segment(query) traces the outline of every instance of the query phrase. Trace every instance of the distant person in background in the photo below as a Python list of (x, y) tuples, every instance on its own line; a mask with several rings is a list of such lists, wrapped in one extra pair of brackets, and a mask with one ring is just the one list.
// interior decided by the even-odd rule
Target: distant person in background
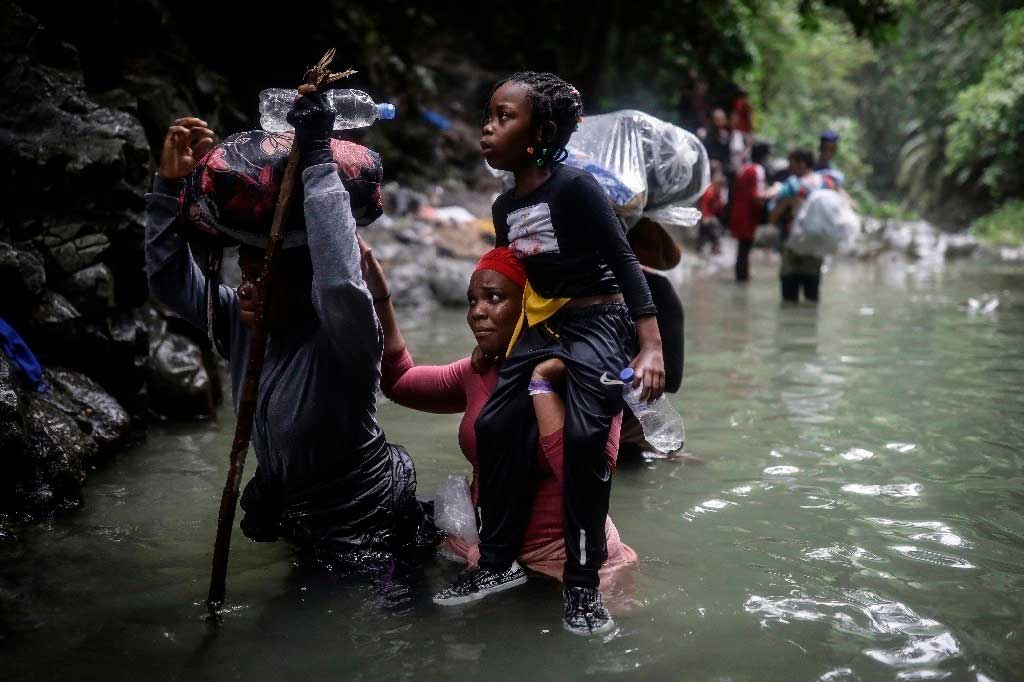
[(711, 114), (708, 127), (701, 139), (708, 153), (709, 160), (719, 162), (723, 171), (728, 179), (736, 170), (731, 166), (731, 151), (730, 144), (732, 136), (727, 115), (723, 109), (717, 107)]
[(786, 302), (799, 302), (801, 290), (805, 299), (814, 302), (818, 301), (823, 259), (815, 256), (799, 254), (787, 247), (785, 243), (790, 233), (792, 223), (802, 204), (813, 192), (825, 188), (839, 190), (834, 174), (829, 172), (819, 173), (814, 171), (814, 158), (811, 150), (795, 149), (788, 155), (791, 175), (781, 187), (771, 208), (771, 220), (779, 225), (783, 242), (780, 278), (782, 299)]
[(738, 87), (735, 96), (730, 114), (736, 116), (736, 121), (733, 127), (748, 136), (754, 132), (753, 113), (753, 107), (749, 102), (747, 90), (742, 87)]
[(730, 231), (737, 240), (737, 255), (735, 267), (736, 282), (749, 281), (749, 258), (755, 234), (766, 202), (773, 197), (776, 189), (767, 189), (765, 164), (771, 152), (770, 144), (762, 141), (754, 142), (751, 154), (751, 162), (744, 165), (737, 176), (732, 195), (732, 209), (729, 219)]
[(820, 137), (818, 157), (813, 164), (813, 170), (818, 171), (824, 170), (832, 168), (832, 162), (838, 149), (839, 135), (837, 132), (829, 130), (822, 133)]
[(711, 183), (702, 196), (699, 203), (701, 214), (696, 245), (696, 251), (698, 255), (702, 254), (705, 244), (711, 244), (711, 251), (713, 255), (717, 255), (721, 252), (720, 243), (720, 234), (722, 230), (722, 215), (728, 196), (725, 177), (721, 170), (716, 170), (711, 177)]

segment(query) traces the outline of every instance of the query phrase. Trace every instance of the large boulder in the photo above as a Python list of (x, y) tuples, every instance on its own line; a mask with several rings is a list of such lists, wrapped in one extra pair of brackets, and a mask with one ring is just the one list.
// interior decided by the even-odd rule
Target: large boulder
[(466, 291), (475, 266), (472, 261), (441, 257), (437, 257), (430, 265), (428, 270), (429, 284), (435, 300), (443, 306), (456, 307), (466, 307)]
[(48, 369), (43, 373), (49, 389), (41, 392), (30, 391), (20, 385), (9, 360), (0, 352), (0, 463), (5, 474), (0, 479), (0, 513), (26, 513), (32, 516), (42, 516), (77, 505), (87, 471), (99, 455), (109, 454), (125, 443), (131, 432), (130, 419), (119, 403), (85, 375), (65, 369)]
[(211, 381), (211, 373), (207, 370), (203, 352), (199, 345), (183, 335), (169, 331), (166, 321), (162, 320), (155, 325), (150, 337), (150, 371), (148, 385), (148, 393), (152, 406), (159, 411), (172, 414), (211, 415), (217, 400), (215, 381)]
[(26, 336), (35, 354), (43, 361), (57, 360), (60, 364), (68, 364), (61, 361), (63, 355), (76, 354), (83, 324), (82, 314), (61, 294), (48, 289), (43, 294), (30, 319)]
[(50, 392), (40, 397), (74, 419), (81, 430), (90, 436), (96, 443), (98, 455), (110, 455), (128, 440), (131, 433), (131, 420), (120, 403), (84, 374), (64, 369), (45, 370), (44, 376), (51, 388)]
[(11, 244), (0, 241), (0, 292), (4, 292), (0, 299), (0, 317), (11, 319), (22, 319), (28, 315), (32, 305), (43, 293), (47, 281), (43, 259), (39, 254), (29, 249), (17, 248)]
[(28, 446), (20, 463), (15, 468), (15, 504), (32, 515), (43, 515), (62, 509), (74, 507), (80, 502), (80, 491), (85, 479), (86, 466), (91, 462), (98, 450), (95, 440), (82, 431), (74, 417), (67, 414), (44, 393), (32, 393), (27, 396), (26, 423)]
[(62, 292), (78, 310), (95, 318), (105, 317), (106, 313), (114, 308), (114, 275), (108, 266), (102, 263), (97, 263), (77, 271), (58, 285)]

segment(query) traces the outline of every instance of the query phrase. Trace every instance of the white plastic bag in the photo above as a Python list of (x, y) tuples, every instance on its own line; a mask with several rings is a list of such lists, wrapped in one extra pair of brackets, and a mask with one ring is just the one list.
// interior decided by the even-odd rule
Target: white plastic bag
[(833, 254), (838, 250), (839, 246), (855, 232), (859, 221), (846, 199), (836, 191), (829, 189), (820, 189), (815, 191), (803, 202), (793, 223), (791, 232), (786, 244), (789, 249), (800, 255), (822, 257)]
[(469, 483), (465, 476), (449, 475), (445, 481), (440, 485), (435, 502), (435, 522), (437, 527), (449, 534), (461, 537), (467, 544), (472, 545), (479, 543), (476, 515), (471, 499)]

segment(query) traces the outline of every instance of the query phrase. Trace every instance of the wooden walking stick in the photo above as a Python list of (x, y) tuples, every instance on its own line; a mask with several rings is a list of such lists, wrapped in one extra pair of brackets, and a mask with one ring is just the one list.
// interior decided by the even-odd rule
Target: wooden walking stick
[[(229, 459), (229, 468), (219, 511), (217, 536), (213, 554), (212, 571), (207, 603), (208, 612), (214, 616), (224, 602), (226, 594), (226, 575), (230, 543), (244, 463), (250, 441), (268, 334), (266, 319), (268, 308), (269, 285), (276, 255), (281, 247), (283, 224), (289, 212), (299, 159), (299, 146), (293, 141), (279, 193), (264, 261), (262, 275), (257, 286), (258, 302), (238, 408), (236, 428)], [(329, 66), (335, 55), (335, 50), (331, 48), (317, 64), (306, 72), (299, 94), (308, 94), (335, 81), (353, 74), (353, 70), (337, 73), (329, 73)]]

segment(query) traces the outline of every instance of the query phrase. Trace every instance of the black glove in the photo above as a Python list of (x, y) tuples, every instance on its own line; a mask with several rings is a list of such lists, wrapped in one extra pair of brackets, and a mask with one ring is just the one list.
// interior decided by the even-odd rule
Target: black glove
[(319, 91), (308, 95), (300, 96), (295, 102), (292, 109), (287, 115), (286, 119), (295, 129), (295, 141), (299, 146), (303, 167), (334, 162), (330, 147), (330, 135), (336, 115), (336, 110), (329, 100), (325, 92)]

